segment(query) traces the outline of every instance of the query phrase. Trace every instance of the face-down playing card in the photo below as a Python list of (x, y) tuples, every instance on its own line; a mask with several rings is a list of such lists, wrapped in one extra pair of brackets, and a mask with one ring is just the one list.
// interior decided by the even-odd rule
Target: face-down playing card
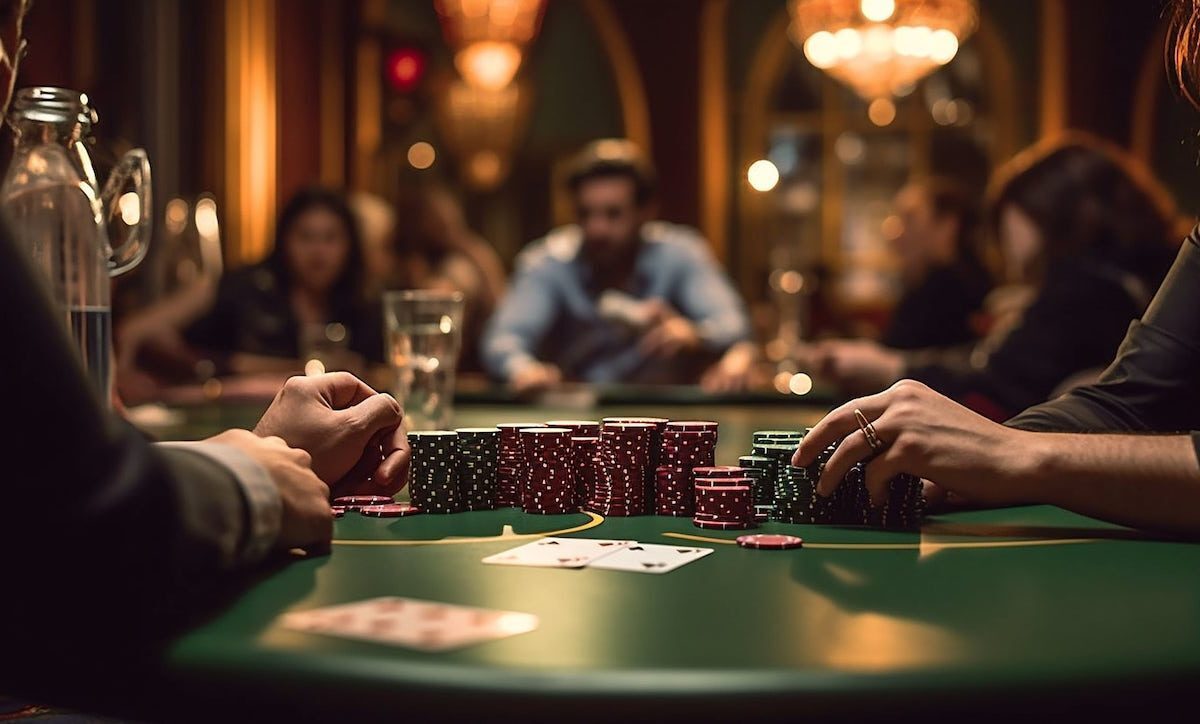
[(356, 602), (285, 614), (281, 622), (285, 628), (312, 633), (373, 642), (425, 651), (444, 651), (533, 631), (538, 627), (538, 617), (533, 614), (463, 606), (453, 604), (398, 597), (382, 597)]

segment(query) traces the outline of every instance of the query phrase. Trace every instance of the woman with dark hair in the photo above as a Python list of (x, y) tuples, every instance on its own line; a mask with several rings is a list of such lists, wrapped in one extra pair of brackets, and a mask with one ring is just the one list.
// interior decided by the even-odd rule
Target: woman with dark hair
[(895, 197), (890, 247), (899, 259), (904, 291), (891, 315), (880, 341), (886, 347), (902, 350), (952, 346), (973, 341), (977, 337), (972, 328), (972, 317), (978, 313), (991, 284), (979, 254), (978, 242), (979, 216), (978, 202), (958, 184), (948, 179), (931, 178), (907, 184)]
[(1092, 379), (1107, 364), (1131, 321), (1142, 313), (1170, 264), (1175, 247), (1174, 207), (1157, 183), (1118, 150), (1086, 136), (1074, 135), (1028, 149), (999, 171), (990, 196), (988, 217), (1009, 282), (1030, 286), (1033, 298), (1016, 322), (996, 331), (966, 355), (858, 348), (849, 356), (841, 350), (817, 348), (816, 363), (823, 373), (857, 390), (878, 389), (905, 377), (918, 380), (994, 420), (1002, 420), (1031, 405), (1046, 400), (1062, 386), (1090, 373)]
[(212, 308), (184, 331), (186, 340), (212, 357), (218, 372), (294, 371), (305, 366), (301, 358), (329, 354), (329, 350), (348, 349), (366, 361), (382, 361), (381, 315), (363, 298), (363, 253), (356, 221), (341, 193), (313, 186), (296, 193), (282, 209), (277, 223), (274, 248), (268, 258), (259, 264), (227, 273), (220, 282)]
[[(829, 443), (840, 443), (823, 470), (818, 492), (829, 496), (852, 464), (870, 457), (865, 476), (873, 499), (882, 500), (889, 479), (901, 471), (930, 480), (925, 493), (935, 499), (949, 494), (981, 504), (1047, 503), (1120, 524), (1192, 535), (1200, 534), (1200, 354), (1200, 230), (1192, 230), (1142, 318), (1131, 324), (1114, 360), (1096, 383), (1075, 389), (1067, 395), (1026, 411), (1004, 425), (994, 423), (916, 381), (904, 380), (881, 393), (851, 401), (826, 416), (805, 439), (791, 462), (808, 466)], [(1187, 98), (1200, 108), (1200, 0), (1176, 0), (1168, 58)], [(1088, 309), (1079, 308), (1073, 320), (1086, 327)], [(1051, 280), (1055, 265), (1046, 264), (1046, 278)]]

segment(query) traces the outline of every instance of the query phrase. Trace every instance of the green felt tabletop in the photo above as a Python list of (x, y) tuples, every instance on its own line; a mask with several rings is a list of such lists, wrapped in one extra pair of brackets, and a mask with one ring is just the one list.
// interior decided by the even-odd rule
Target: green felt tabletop
[[(647, 517), (602, 520), (583, 514), (543, 517), (504, 510), (380, 520), (349, 513), (336, 523), (332, 554), (295, 561), (244, 591), (216, 616), (173, 642), (164, 669), (179, 692), (219, 690), (270, 710), (381, 720), (418, 703), (450, 712), (549, 712), (564, 704), (592, 712), (651, 711), (702, 714), (797, 711), (895, 719), (940, 704), (1067, 699), (1084, 690), (1115, 696), (1184, 686), (1200, 673), (1200, 545), (1158, 540), (1049, 507), (1038, 506), (932, 516), (920, 532), (889, 532), (850, 527), (765, 524), (760, 530), (800, 535), (806, 547), (787, 551), (746, 550), (730, 543), (737, 534), (699, 530), (686, 519)], [(397, 595), (532, 613), (541, 619), (537, 631), (448, 653), (424, 653), (283, 630), (276, 621), (280, 614), (383, 595)], [(711, 546), (714, 554), (666, 575), (651, 575), (595, 570), (555, 570), (483, 565), (479, 559), (526, 541), (516, 536), (582, 527), (570, 535)], [(592, 410), (591, 417), (622, 413), (715, 419), (722, 423), (718, 462), (731, 462), (748, 448), (751, 430), (812, 424), (820, 410), (742, 407), (702, 409), (628, 407)], [(455, 421), (462, 425), (553, 419), (565, 410), (504, 406), (461, 408)], [(190, 411), (186, 436), (205, 435), (205, 427), (253, 422), (253, 410)]]

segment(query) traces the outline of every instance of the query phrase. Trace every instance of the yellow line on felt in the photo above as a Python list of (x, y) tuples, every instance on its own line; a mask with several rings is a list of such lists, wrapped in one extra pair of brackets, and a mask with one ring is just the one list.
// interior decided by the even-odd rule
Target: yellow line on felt
[[(1076, 544), (1097, 542), (1098, 539), (1051, 539), (1000, 541), (966, 541), (944, 542), (928, 541), (913, 543), (804, 543), (803, 547), (813, 549), (854, 550), (920, 550), (923, 546), (930, 549), (1005, 548)], [(736, 540), (667, 532), (661, 535), (668, 537), (708, 543), (736, 545)]]
[(349, 540), (335, 539), (331, 542), (335, 545), (364, 546), (405, 546), (438, 545), (492, 542), (506, 540), (515, 540), (564, 535), (579, 532), (593, 528), (604, 522), (604, 517), (587, 511), (590, 521), (574, 527), (560, 530), (534, 533), (476, 537), (457, 537), (432, 540)]

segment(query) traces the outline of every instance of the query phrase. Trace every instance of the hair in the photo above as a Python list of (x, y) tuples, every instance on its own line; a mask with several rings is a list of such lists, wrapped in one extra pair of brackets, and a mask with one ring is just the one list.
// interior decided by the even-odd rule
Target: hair
[(1044, 268), (1080, 256), (1113, 263), (1157, 284), (1169, 263), (1173, 244), (1178, 240), (1177, 215), (1172, 197), (1145, 167), (1116, 146), (1088, 135), (1075, 132), (1034, 145), (1020, 153), (997, 172), (988, 196), (988, 222), (994, 235), (998, 230), (1003, 211), (1012, 205), (1026, 214), (1040, 230), (1045, 244)]
[(958, 233), (955, 241), (957, 254), (962, 259), (977, 259), (979, 255), (978, 240), (978, 231), (981, 219), (980, 201), (960, 182), (947, 177), (933, 176), (911, 179), (907, 185), (920, 189), (923, 193), (935, 217), (943, 218), (950, 217), (958, 221)]
[(566, 183), (572, 193), (577, 193), (582, 185), (591, 180), (603, 178), (626, 178), (634, 182), (635, 200), (639, 206), (644, 206), (654, 198), (656, 191), (656, 176), (652, 165), (638, 146), (631, 141), (624, 139), (602, 139), (590, 143), (571, 161)]
[(273, 251), (264, 263), (274, 274), (285, 294), (291, 289), (293, 281), (286, 257), (286, 240), (297, 221), (305, 213), (314, 209), (324, 209), (334, 214), (342, 224), (349, 244), (349, 248), (343, 269), (330, 291), (329, 308), (336, 317), (349, 317), (358, 308), (362, 306), (362, 291), (364, 279), (364, 260), (361, 236), (357, 222), (343, 194), (332, 189), (318, 186), (311, 186), (302, 189), (290, 197), (280, 212), (276, 224)]
[(1174, 0), (1169, 23), (1165, 48), (1165, 59), (1168, 70), (1181, 94), (1193, 106), (1200, 110), (1200, 0)]

